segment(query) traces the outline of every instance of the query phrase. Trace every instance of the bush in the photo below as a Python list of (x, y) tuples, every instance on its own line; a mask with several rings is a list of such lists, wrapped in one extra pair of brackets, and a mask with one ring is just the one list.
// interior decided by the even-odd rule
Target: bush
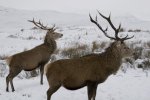
[(132, 66), (134, 64), (134, 60), (131, 58), (126, 58), (125, 61), (125, 63), (130, 63)]
[(29, 40), (36, 40), (36, 37), (30, 36), (25, 39)]
[(0, 60), (4, 60), (9, 56), (6, 55), (0, 55)]
[(150, 60), (146, 59), (148, 60), (146, 60), (142, 62), (143, 66), (142, 65), (143, 69), (143, 70), (147, 70), (150, 69)]
[(25, 73), (26, 75), (25, 76), (26, 78), (30, 78), (38, 76), (40, 73), (39, 74), (39, 69), (37, 69), (30, 71), (26, 71)]
[(7, 72), (6, 65), (4, 62), (0, 62), (0, 77), (4, 77)]
[(143, 50), (144, 52), (143, 51), (144, 55), (143, 53), (144, 58), (150, 58), (150, 50)]
[(68, 48), (67, 48), (61, 51), (61, 55), (64, 57), (71, 58), (78, 58), (85, 55), (92, 53), (91, 52), (88, 47), (88, 45), (82, 45), (76, 44), (78, 45)]
[(149, 49), (150, 47), (150, 41), (146, 43)]
[(96, 42), (95, 40), (93, 43), (92, 41), (92, 52), (93, 52), (98, 49), (99, 49), (99, 46)]
[(36, 27), (32, 27), (31, 30), (37, 30), (40, 29)]
[(128, 32), (145, 32), (140, 29), (136, 29), (132, 30), (134, 29), (129, 29)]
[(137, 47), (134, 49), (134, 53), (133, 58), (136, 60), (141, 58), (142, 57), (142, 53), (143, 49), (142, 47)]
[(101, 48), (101, 50), (105, 48), (106, 46), (106, 42), (102, 42), (101, 44), (96, 43), (96, 41), (95, 41), (93, 42), (92, 43), (92, 52), (97, 51), (99, 52), (100, 50)]

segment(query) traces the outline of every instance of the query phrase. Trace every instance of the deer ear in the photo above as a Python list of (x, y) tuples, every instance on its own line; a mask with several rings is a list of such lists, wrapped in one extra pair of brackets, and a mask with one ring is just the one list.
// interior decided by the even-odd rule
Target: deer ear
[(117, 42), (116, 46), (119, 47), (121, 46), (122, 42), (121, 41), (117, 41)]
[(48, 33), (54, 32), (52, 29), (47, 30), (50, 32)]

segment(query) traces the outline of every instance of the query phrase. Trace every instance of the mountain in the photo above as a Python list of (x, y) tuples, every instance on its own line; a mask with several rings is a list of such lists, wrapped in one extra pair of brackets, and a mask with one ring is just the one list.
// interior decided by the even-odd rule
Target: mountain
[(123, 24), (121, 25), (128, 29), (137, 29), (150, 30), (150, 21), (142, 20), (130, 14), (128, 14), (124, 15), (118, 16), (114, 18), (114, 21), (118, 23), (119, 23)]
[(39, 19), (45, 24), (51, 25), (55, 24), (59, 26), (68, 25), (68, 26), (71, 25), (88, 25), (89, 21), (88, 16), (79, 14), (69, 13), (65, 13), (54, 11), (43, 10), (37, 11), (20, 10), (19, 10), (11, 8), (1, 7), (0, 5), (0, 30), (4, 30), (16, 28), (28, 28), (33, 26), (32, 24), (27, 21), (28, 20), (32, 20), (34, 17), (37, 22)]
[[(22, 28), (26, 29), (33, 27), (33, 24), (30, 23), (26, 20), (32, 20), (34, 17), (37, 22), (40, 19), (43, 23), (47, 25), (47, 24), (50, 25), (56, 24), (56, 26), (74, 26), (72, 25), (78, 26), (76, 25), (81, 26), (85, 25), (88, 26), (95, 26), (89, 21), (89, 17), (87, 13), (87, 15), (81, 14), (69, 13), (57, 12), (59, 11), (45, 10), (32, 11), (24, 10), (19, 10), (17, 9), (4, 7), (0, 6), (0, 31), (8, 31), (12, 29), (22, 29)], [(112, 18), (113, 24), (114, 22), (116, 26), (120, 23), (122, 23), (122, 26), (128, 29), (142, 29), (146, 30), (150, 29), (150, 21), (144, 21), (139, 19), (134, 16), (126, 14), (126, 15), (119, 16), (115, 17)], [(93, 16), (97, 14), (92, 13), (92, 17)], [(101, 25), (102, 24), (104, 23), (100, 21)]]

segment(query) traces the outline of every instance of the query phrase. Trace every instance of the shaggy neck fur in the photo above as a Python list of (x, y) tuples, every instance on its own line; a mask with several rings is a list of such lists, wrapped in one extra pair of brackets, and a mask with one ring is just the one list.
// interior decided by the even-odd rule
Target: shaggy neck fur
[(103, 54), (106, 56), (104, 56), (105, 58), (104, 57), (105, 60), (108, 64), (107, 68), (108, 66), (108, 70), (112, 71), (112, 73), (116, 73), (116, 72), (119, 68), (121, 64), (122, 60), (122, 57), (121, 52), (116, 46), (113, 42), (110, 46), (110, 48), (109, 46)]
[(115, 43), (112, 43), (106, 50), (105, 54), (106, 53), (108, 56), (109, 57), (121, 58), (120, 59), (122, 58), (121, 51), (116, 47)]
[(56, 42), (53, 38), (49, 38), (45, 37), (44, 44), (50, 48), (50, 50), (49, 48), (50, 52), (54, 52), (56, 50), (57, 46), (56, 47)]

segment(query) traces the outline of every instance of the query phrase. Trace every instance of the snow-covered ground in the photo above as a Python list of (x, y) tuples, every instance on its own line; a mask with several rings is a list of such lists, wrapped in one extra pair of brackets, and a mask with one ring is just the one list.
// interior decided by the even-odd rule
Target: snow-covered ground
[[(150, 95), (149, 97), (150, 89), (150, 76), (147, 77), (145, 73), (143, 71), (139, 70), (131, 70), (126, 73), (125, 74), (121, 72), (120, 72), (115, 75), (110, 76), (104, 83), (100, 84), (99, 85), (98, 87), (96, 100), (150, 100)], [(37, 78), (25, 79), (20, 79), (16, 78), (14, 79), (14, 83), (16, 90), (15, 92), (5, 92), (5, 78), (0, 78), (0, 99), (3, 100), (46, 100), (46, 92), (48, 88), (48, 84), (46, 78), (44, 78), (44, 86), (40, 85), (40, 77), (35, 77)], [(62, 87), (52, 96), (52, 100), (87, 100), (87, 90), (85, 86), (84, 88), (77, 90), (73, 91), (67, 90)], [(148, 72), (149, 73), (150, 75), (150, 72)]]
[[(57, 40), (58, 49), (61, 50), (65, 48), (68, 48), (78, 43), (81, 44), (86, 44), (89, 48), (92, 47), (92, 44), (95, 40), (99, 44), (102, 42), (107, 42), (106, 46), (111, 42), (100, 32), (96, 26), (90, 23), (88, 16), (84, 15), (65, 13), (58, 12), (54, 11), (29, 11), (19, 10), (2, 7), (0, 7), (0, 48), (0, 58), (6, 57), (22, 51), (30, 49), (42, 43), (46, 32), (39, 30), (33, 30), (30, 28), (34, 27), (31, 23), (27, 22), (28, 19), (32, 19), (34, 16), (37, 20), (40, 19), (46, 24), (52, 25), (55, 23), (58, 27), (57, 31), (63, 33), (64, 36), (61, 39)], [(126, 73), (123, 73), (121, 70), (115, 75), (110, 76), (104, 83), (100, 84), (98, 90), (96, 100), (150, 100), (150, 72), (139, 69), (135, 65), (135, 69), (127, 69)], [(14, 80), (14, 85), (16, 90), (14, 93), (10, 92), (9, 93), (5, 92), (6, 85), (5, 82), (5, 77), (1, 77), (0, 78), (0, 100), (46, 100), (46, 93), (48, 86), (46, 78), (44, 76), (44, 84), (42, 87), (40, 84), (40, 77), (33, 78), (29, 79), (24, 79), (26, 78), (21, 79), (17, 77)], [(140, 29), (148, 32), (121, 32), (122, 36), (127, 34), (131, 35), (135, 35), (135, 37), (127, 42), (134, 45), (133, 46), (141, 47), (148, 51), (150, 48), (146, 43), (150, 43), (150, 22), (141, 20), (133, 16), (123, 16), (115, 17), (113, 20), (117, 26), (117, 23), (122, 22), (125, 29)], [(63, 88), (62, 88), (57, 92), (53, 95), (52, 100), (87, 100), (87, 93), (86, 88), (74, 91), (69, 91)], [(1, 70), (3, 66), (6, 71), (3, 76), (6, 76), (8, 73), (8, 68), (6, 65), (4, 60), (0, 60), (0, 64), (5, 64), (0, 67)], [(142, 58), (138, 60), (137, 59), (136, 63), (142, 62)], [(106, 24), (102, 22), (102, 26), (106, 27)], [(111, 29), (109, 33), (114, 33)], [(92, 14), (94, 18), (95, 14)], [(21, 31), (22, 28), (25, 31)], [(125, 67), (129, 67), (126, 64)], [(0, 74), (2, 73), (0, 70)]]

